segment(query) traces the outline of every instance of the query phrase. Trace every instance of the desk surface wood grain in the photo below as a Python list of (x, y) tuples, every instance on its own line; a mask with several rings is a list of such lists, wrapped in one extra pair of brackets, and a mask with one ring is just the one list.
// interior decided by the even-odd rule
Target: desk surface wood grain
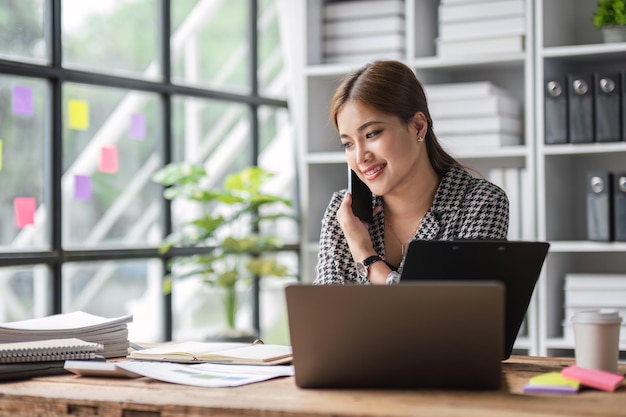
[[(497, 391), (387, 390), (343, 390), (301, 389), (296, 386), (293, 377), (284, 378), (233, 388), (202, 388), (171, 384), (145, 378), (135, 379), (117, 379), (86, 377), (67, 375), (40, 377), (22, 381), (0, 383), (0, 416), (20, 417), (53, 416), (151, 417), (263, 415), (267, 417), (302, 416), (446, 416), (482, 417), (489, 416), (509, 417), (528, 416), (626, 416), (626, 383), (613, 393), (585, 390), (576, 395), (522, 394), (523, 387), (533, 375), (558, 370), (571, 363), (571, 359), (546, 358), (514, 356), (503, 364), (503, 387)], [(620, 365), (620, 373), (626, 371), (625, 365)]]

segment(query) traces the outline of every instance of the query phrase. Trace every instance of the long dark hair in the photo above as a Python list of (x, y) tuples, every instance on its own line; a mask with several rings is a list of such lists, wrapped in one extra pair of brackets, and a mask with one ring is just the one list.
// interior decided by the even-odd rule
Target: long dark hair
[(417, 112), (421, 112), (425, 115), (428, 125), (428, 129), (425, 139), (429, 161), (436, 173), (442, 176), (452, 167), (461, 167), (460, 163), (442, 148), (433, 130), (433, 124), (428, 107), (424, 89), (412, 70), (402, 62), (381, 60), (372, 62), (349, 74), (343, 79), (335, 92), (331, 102), (330, 117), (333, 124), (338, 130), (337, 119), (338, 113), (346, 103), (351, 100), (370, 106), (378, 111), (397, 116), (407, 127)]

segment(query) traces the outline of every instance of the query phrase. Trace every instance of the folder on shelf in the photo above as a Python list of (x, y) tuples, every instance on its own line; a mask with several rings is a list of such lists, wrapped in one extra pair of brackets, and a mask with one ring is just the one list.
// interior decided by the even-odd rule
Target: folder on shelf
[(594, 128), (593, 127), (593, 83), (591, 74), (569, 74), (567, 78), (568, 80), (568, 116), (569, 138), (571, 143), (585, 143), (593, 141)]
[(568, 139), (567, 104), (567, 94), (564, 79), (557, 77), (553, 77), (545, 80), (545, 89), (544, 93), (545, 101), (545, 110), (544, 108), (545, 119), (544, 123), (545, 127), (545, 144), (558, 144), (567, 143)]
[(621, 172), (617, 172), (613, 174), (613, 182), (612, 186), (613, 196), (613, 216), (614, 238), (617, 241), (626, 241), (626, 171)]
[(598, 142), (606, 142), (619, 141), (621, 138), (621, 78), (619, 73), (594, 73), (594, 94), (595, 140)]
[(612, 229), (611, 222), (612, 218), (611, 211), (612, 207), (610, 190), (612, 177), (611, 173), (602, 171), (589, 171), (586, 176), (587, 180), (587, 235), (589, 240), (596, 241), (608, 241), (612, 240)]

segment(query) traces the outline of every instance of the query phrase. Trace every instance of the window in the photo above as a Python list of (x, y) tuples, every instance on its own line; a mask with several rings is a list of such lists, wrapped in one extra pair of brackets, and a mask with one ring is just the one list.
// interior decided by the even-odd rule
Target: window
[[(202, 162), (219, 181), (229, 173), (250, 164), (258, 165), (276, 173), (274, 186), (296, 203), (295, 137), (286, 99), (289, 85), (281, 53), (276, 0), (112, 0), (104, 2), (77, 0), (3, 0), (0, 4), (0, 157), (0, 318), (0, 323), (77, 310), (109, 317), (134, 314), (129, 338), (149, 342), (188, 336), (199, 338), (211, 320), (211, 292), (174, 283), (172, 295), (163, 290), (171, 263), (157, 251), (164, 236), (177, 228), (185, 209), (162, 198), (162, 188), (151, 180), (155, 171), (170, 161)], [(253, 287), (250, 301), (241, 307), (248, 312), (249, 322), (269, 341), (287, 343), (281, 291), (286, 282), (268, 279)], [(286, 244), (276, 255), (290, 265), (296, 277), (299, 267), (296, 221), (279, 225)], [(178, 255), (192, 255), (195, 249), (180, 249)]]

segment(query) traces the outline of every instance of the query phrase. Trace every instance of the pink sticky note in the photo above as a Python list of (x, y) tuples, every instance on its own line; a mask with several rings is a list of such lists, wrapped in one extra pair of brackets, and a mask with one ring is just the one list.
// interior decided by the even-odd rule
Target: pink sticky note
[(16, 197), (14, 200), (14, 204), (15, 222), (17, 227), (21, 229), (28, 225), (34, 225), (34, 216), (36, 208), (36, 202), (35, 198), (31, 197)]
[(92, 196), (91, 181), (91, 177), (84, 175), (75, 175), (74, 180), (74, 198), (77, 200), (91, 200)]
[(580, 367), (573, 365), (562, 369), (561, 373), (564, 377), (577, 380), (583, 385), (601, 390), (612, 392), (620, 385), (624, 378), (624, 376), (610, 372)]
[(139, 113), (131, 114), (131, 120), (129, 130), (129, 136), (134, 139), (141, 140), (145, 139), (146, 135), (147, 127), (146, 118), (144, 114)]
[(34, 114), (33, 97), (33, 93), (31, 88), (26, 86), (18, 86), (13, 86), (12, 95), (12, 113), (16, 115), (20, 115), (31, 116)]
[(101, 152), (99, 166), (99, 171), (106, 173), (118, 173), (118, 152), (117, 147), (113, 146), (105, 146), (101, 148)]

